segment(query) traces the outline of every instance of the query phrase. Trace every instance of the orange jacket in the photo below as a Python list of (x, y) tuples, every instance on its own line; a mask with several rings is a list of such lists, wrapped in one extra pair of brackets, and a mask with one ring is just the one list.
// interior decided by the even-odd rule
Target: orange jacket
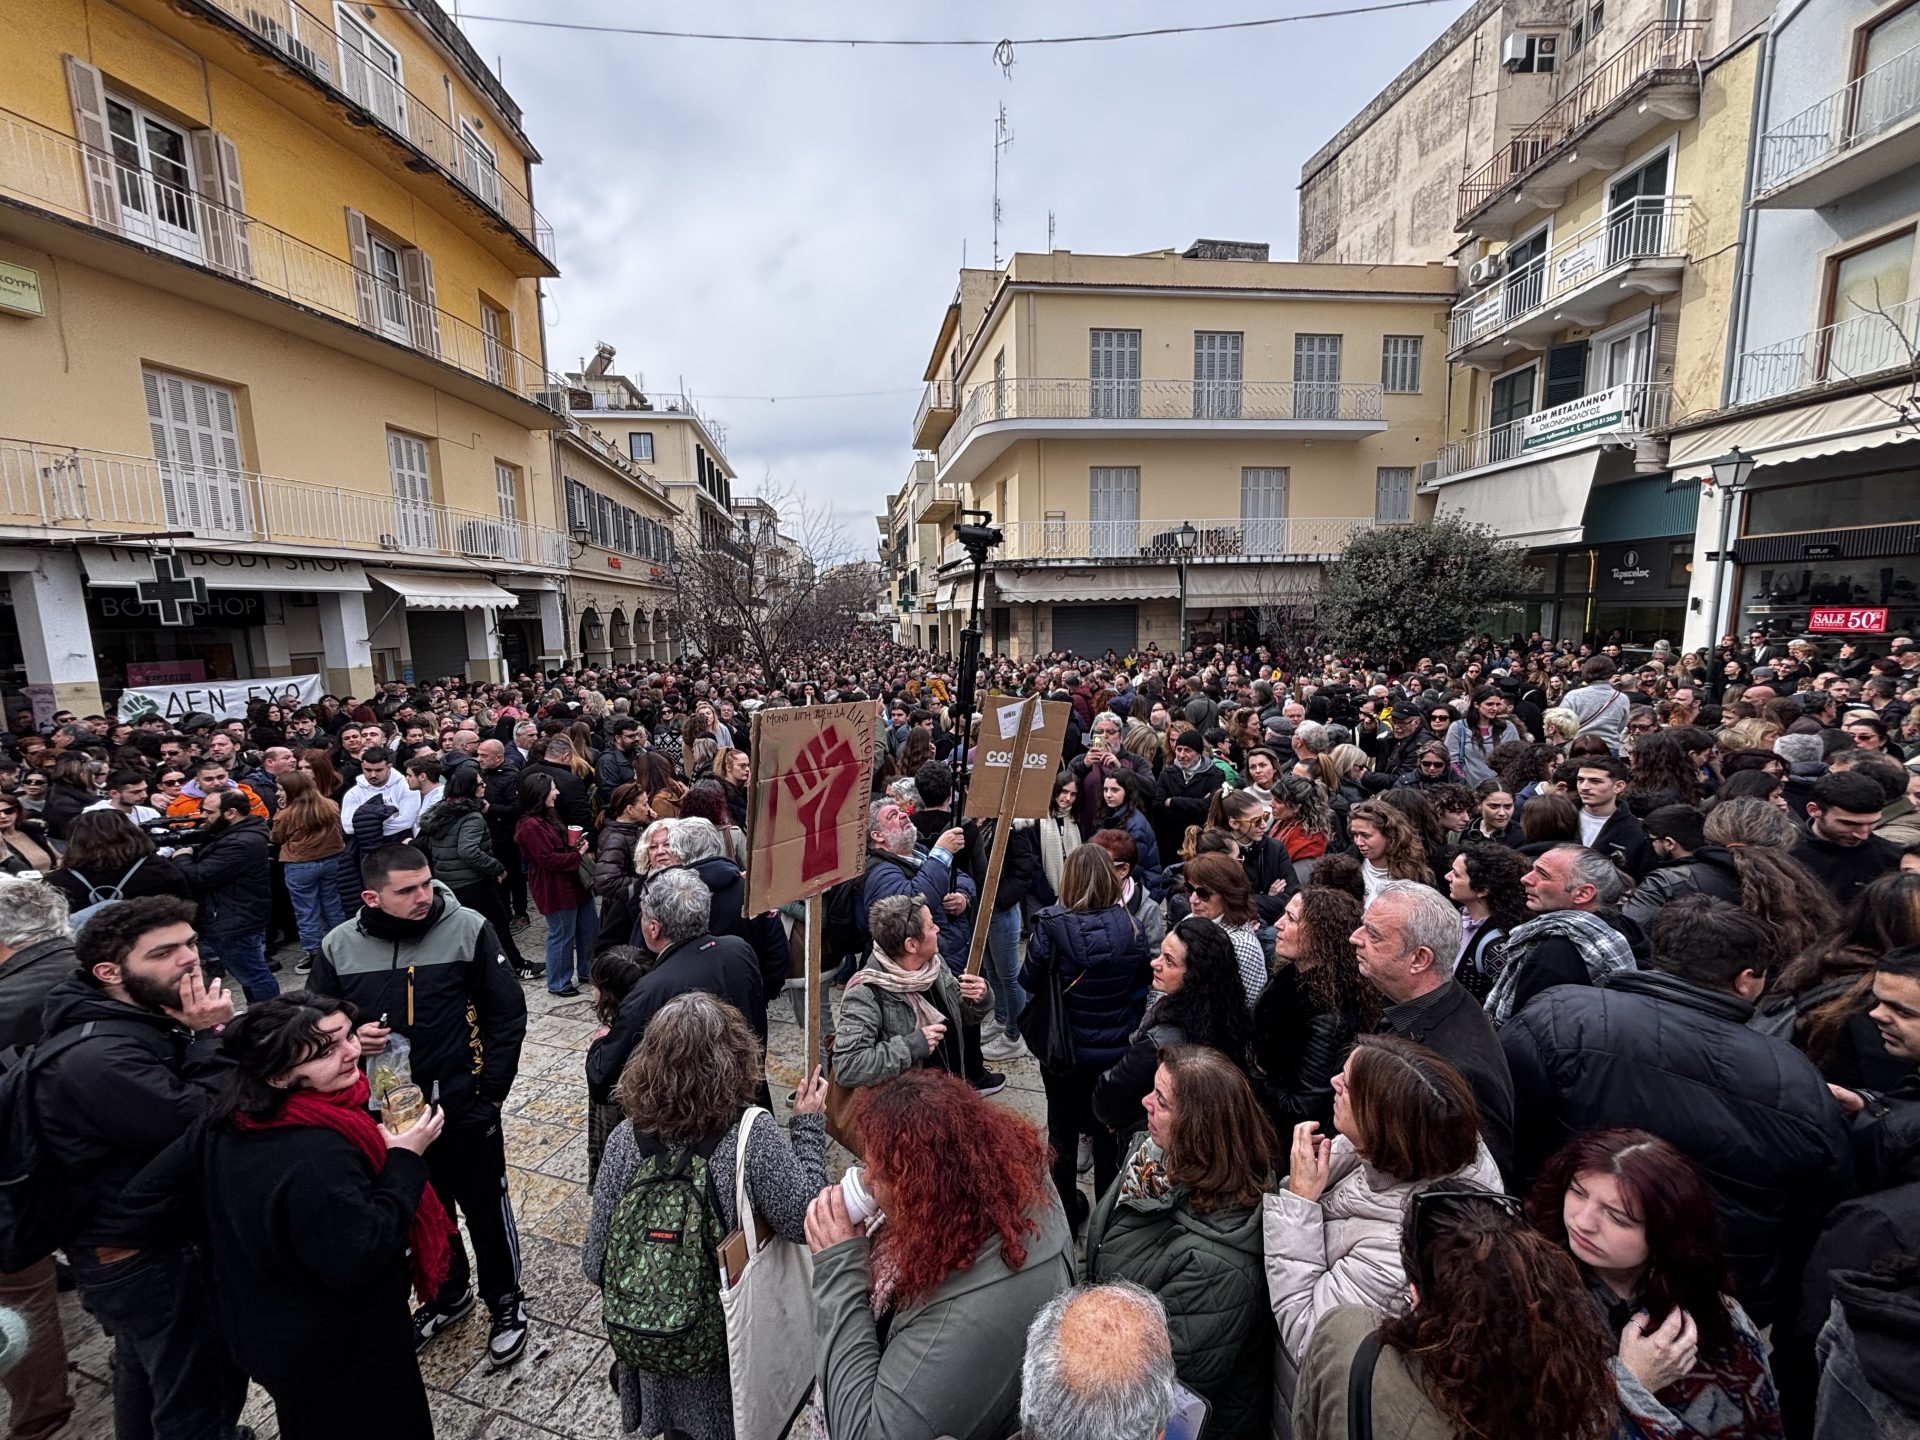
[[(165, 812), (168, 817), (188, 816), (199, 813), (204, 796), (183, 795), (170, 804)], [(235, 782), (233, 787), (248, 797), (252, 814), (260, 818), (269, 818), (269, 812), (256, 792), (244, 783)]]

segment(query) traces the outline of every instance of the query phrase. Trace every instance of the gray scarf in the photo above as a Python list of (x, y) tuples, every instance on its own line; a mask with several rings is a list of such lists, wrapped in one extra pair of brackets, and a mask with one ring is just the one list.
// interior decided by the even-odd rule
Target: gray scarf
[(1530, 948), (1548, 938), (1563, 938), (1575, 946), (1588, 972), (1590, 981), (1597, 985), (1606, 974), (1638, 968), (1626, 939), (1600, 916), (1578, 910), (1563, 910), (1541, 915), (1518, 926), (1507, 937), (1507, 961), (1485, 1002), (1485, 1009), (1496, 1026), (1505, 1022), (1515, 1011), (1514, 994)]

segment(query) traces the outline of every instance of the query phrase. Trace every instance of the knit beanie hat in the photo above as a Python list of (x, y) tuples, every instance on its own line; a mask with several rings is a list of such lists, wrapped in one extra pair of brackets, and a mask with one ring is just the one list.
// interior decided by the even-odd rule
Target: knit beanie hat
[(1824, 746), (1821, 736), (1817, 734), (1782, 734), (1773, 741), (1773, 752), (1791, 765), (1805, 764), (1820, 765), (1824, 758)]
[(1201, 754), (1205, 754), (1205, 743), (1202, 736), (1197, 730), (1188, 729), (1178, 733), (1174, 738), (1173, 743), (1174, 748), (1185, 748)]

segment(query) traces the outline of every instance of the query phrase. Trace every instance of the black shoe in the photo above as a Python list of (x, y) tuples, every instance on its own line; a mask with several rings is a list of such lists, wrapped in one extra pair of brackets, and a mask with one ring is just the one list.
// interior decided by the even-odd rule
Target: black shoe
[(413, 1323), (416, 1339), (416, 1351), (422, 1349), (439, 1334), (456, 1324), (473, 1309), (476, 1299), (474, 1288), (470, 1283), (464, 1293), (448, 1306), (433, 1304), (424, 1305), (413, 1312)]
[(491, 1321), (488, 1340), (488, 1356), (492, 1369), (499, 1370), (517, 1361), (526, 1348), (529, 1332), (529, 1324), (523, 1300), (517, 1292), (502, 1301), (490, 1305)]
[(981, 1096), (988, 1096), (998, 1093), (1006, 1087), (1006, 1076), (998, 1072), (983, 1071), (979, 1074), (969, 1078), (969, 1083)]
[(283, 969), (283, 963), (276, 958), (269, 960), (267, 967), (270, 973), (280, 973)]
[(294, 970), (297, 975), (308, 975), (311, 971), (314, 963), (312, 955), (303, 953), (302, 957), (295, 965)]
[(581, 993), (575, 984), (569, 983), (557, 990), (550, 990), (549, 993), (557, 998), (575, 998)]

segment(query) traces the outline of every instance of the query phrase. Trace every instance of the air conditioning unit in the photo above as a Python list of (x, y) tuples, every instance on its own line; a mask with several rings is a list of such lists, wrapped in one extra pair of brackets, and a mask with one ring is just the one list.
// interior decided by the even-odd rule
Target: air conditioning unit
[(1418, 479), (1418, 487), (1423, 488), (1437, 480), (1439, 467), (1438, 461), (1428, 461), (1422, 463), (1419, 468)]
[(1496, 254), (1477, 259), (1469, 266), (1467, 277), (1469, 284), (1476, 287), (1490, 283), (1500, 275), (1504, 266), (1502, 258)]
[(384, 550), (391, 551), (398, 551), (401, 547), (398, 538), (391, 534), (383, 533), (379, 538), (380, 547)]
[(285, 48), (292, 59), (315, 75), (324, 83), (331, 83), (331, 66), (329, 60), (321, 55), (306, 43), (297, 39), (292, 39)]
[(1503, 40), (1501, 64), (1509, 71), (1513, 71), (1528, 63), (1531, 38), (1524, 34), (1511, 34)]

